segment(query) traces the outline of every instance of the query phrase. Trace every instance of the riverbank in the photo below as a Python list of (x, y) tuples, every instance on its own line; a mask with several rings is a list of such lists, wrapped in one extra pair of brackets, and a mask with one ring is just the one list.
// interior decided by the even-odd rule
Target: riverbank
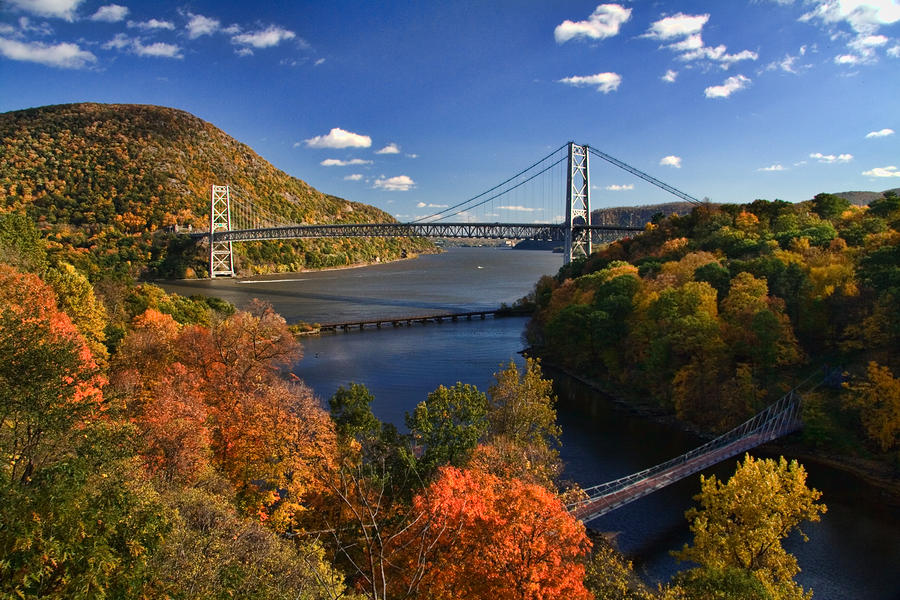
[[(900, 508), (900, 480), (890, 466), (878, 462), (857, 457), (838, 455), (825, 455), (813, 452), (803, 444), (786, 442), (770, 442), (758, 447), (761, 453), (775, 455), (788, 455), (804, 463), (812, 463), (840, 471), (852, 476), (871, 488), (872, 499), (892, 507)], [(602, 394), (618, 407), (634, 415), (677, 430), (694, 435), (707, 440), (715, 438), (715, 434), (700, 429), (678, 419), (673, 413), (658, 406), (626, 399), (615, 392), (610, 383), (579, 375), (557, 365), (542, 360), (545, 371), (556, 371)], [(532, 350), (528, 349), (523, 353), (530, 354)]]

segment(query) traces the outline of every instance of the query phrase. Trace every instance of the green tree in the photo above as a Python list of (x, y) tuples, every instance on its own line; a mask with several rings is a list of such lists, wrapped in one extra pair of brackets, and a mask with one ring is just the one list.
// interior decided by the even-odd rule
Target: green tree
[(806, 487), (806, 471), (795, 461), (765, 459), (757, 460), (747, 454), (727, 483), (722, 483), (714, 476), (707, 478), (701, 476), (701, 493), (694, 498), (700, 502), (700, 508), (690, 508), (686, 513), (694, 537), (693, 544), (674, 554), (678, 559), (698, 563), (702, 569), (717, 571), (739, 569), (752, 574), (777, 598), (804, 598), (804, 591), (792, 578), (800, 571), (796, 559), (782, 548), (781, 542), (804, 521), (818, 521), (826, 506), (818, 502), (822, 492)]
[(527, 357), (524, 372), (520, 372), (516, 364), (511, 360), (507, 368), (495, 374), (495, 382), (488, 390), (488, 443), (505, 449), (511, 454), (510, 459), (522, 467), (517, 470), (520, 477), (529, 474), (531, 478), (549, 485), (561, 470), (559, 451), (561, 430), (556, 421), (555, 396), (552, 389), (552, 381), (543, 378), (539, 360)]
[(833, 219), (840, 216), (846, 210), (850, 207), (849, 201), (836, 195), (824, 193), (820, 193), (815, 196), (812, 202), (814, 212), (824, 219)]
[(421, 475), (426, 479), (442, 465), (463, 466), (473, 450), (488, 428), (486, 396), (473, 385), (458, 383), (450, 389), (442, 385), (428, 395), (427, 400), (418, 404), (413, 412), (406, 415), (406, 424), (412, 434), (414, 442), (424, 449), (418, 462)]
[(0, 217), (0, 262), (9, 264), (27, 272), (41, 273), (47, 268), (47, 256), (43, 241), (33, 222), (26, 216), (15, 213), (2, 213)]
[(108, 354), (105, 344), (105, 329), (108, 323), (105, 307), (96, 297), (92, 286), (86, 277), (69, 264), (63, 263), (48, 270), (44, 279), (56, 292), (58, 307), (69, 315), (78, 330), (86, 340), (96, 358), (105, 360)]
[(381, 428), (381, 423), (374, 415), (371, 410), (371, 404), (375, 398), (363, 384), (351, 383), (347, 389), (341, 385), (328, 401), (331, 416), (335, 424), (338, 435), (348, 440), (361, 437), (370, 438), (378, 434)]

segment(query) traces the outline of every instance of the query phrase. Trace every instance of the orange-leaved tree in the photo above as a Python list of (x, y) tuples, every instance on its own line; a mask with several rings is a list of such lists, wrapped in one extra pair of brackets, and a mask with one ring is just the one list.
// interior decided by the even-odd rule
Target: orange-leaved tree
[[(476, 470), (443, 466), (434, 482), (413, 500), (413, 511), (421, 516), (408, 534), (411, 539), (431, 536), (428, 555), (418, 553), (409, 557), (410, 571), (424, 559), (423, 576), (418, 585), (420, 594), (428, 598), (441, 598), (509, 600), (587, 599), (592, 597), (583, 584), (585, 572), (583, 560), (590, 548), (583, 524), (567, 512), (560, 500), (543, 486), (514, 479), (506, 479)], [(412, 548), (420, 549), (423, 544), (412, 544)]]

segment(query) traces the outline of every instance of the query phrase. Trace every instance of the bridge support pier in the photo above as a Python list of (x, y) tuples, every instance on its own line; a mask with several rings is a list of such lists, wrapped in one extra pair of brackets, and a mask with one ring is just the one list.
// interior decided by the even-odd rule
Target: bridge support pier
[(213, 234), (218, 231), (231, 231), (230, 186), (223, 186), (213, 185), (211, 191), (210, 233), (209, 237), (210, 251), (209, 270), (211, 279), (220, 276), (234, 276), (232, 241), (216, 241)]
[(591, 225), (590, 200), (589, 161), (589, 147), (585, 145), (578, 145), (573, 142), (568, 143), (568, 165), (566, 199), (565, 246), (565, 263), (568, 264), (574, 260), (590, 256), (592, 250), (591, 237), (591, 230), (582, 228)]

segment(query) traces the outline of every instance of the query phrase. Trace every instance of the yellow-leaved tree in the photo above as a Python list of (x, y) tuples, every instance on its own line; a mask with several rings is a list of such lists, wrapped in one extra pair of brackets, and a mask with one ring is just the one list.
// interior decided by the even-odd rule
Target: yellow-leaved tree
[(809, 598), (812, 592), (806, 592), (792, 579), (800, 570), (796, 559), (782, 547), (781, 541), (804, 521), (818, 521), (826, 506), (818, 501), (822, 492), (807, 487), (805, 469), (795, 461), (758, 459), (747, 454), (730, 479), (723, 484), (714, 476), (707, 478), (701, 476), (701, 493), (694, 498), (700, 502), (700, 507), (688, 510), (686, 514), (694, 537), (693, 544), (674, 554), (678, 559), (698, 563), (700, 567), (681, 574), (676, 583), (690, 591), (692, 587), (704, 586), (712, 579), (728, 578), (761, 585), (772, 598), (785, 599)]

